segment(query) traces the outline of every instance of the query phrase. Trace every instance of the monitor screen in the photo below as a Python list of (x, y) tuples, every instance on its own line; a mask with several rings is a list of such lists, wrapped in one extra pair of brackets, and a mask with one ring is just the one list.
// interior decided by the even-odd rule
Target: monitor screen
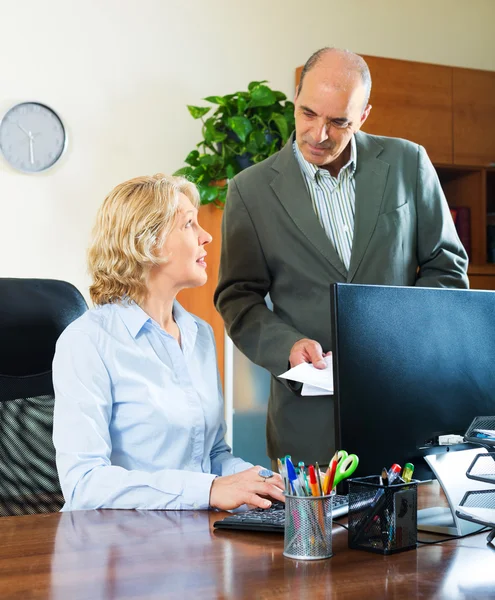
[(475, 416), (495, 415), (495, 292), (443, 289), (345, 284), (331, 284), (331, 315), (333, 331), (333, 356), (337, 447), (359, 455), (360, 464), (354, 476), (380, 474), (383, 467), (411, 462), (415, 465), (415, 478), (430, 479), (432, 474), (423, 457), (425, 453), (440, 451), (430, 441), (440, 435), (451, 434), (463, 435)]

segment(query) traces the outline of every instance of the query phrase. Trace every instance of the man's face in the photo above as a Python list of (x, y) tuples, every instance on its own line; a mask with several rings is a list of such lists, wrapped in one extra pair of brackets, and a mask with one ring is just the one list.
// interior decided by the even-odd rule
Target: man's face
[(371, 105), (364, 107), (365, 99), (365, 89), (358, 73), (352, 73), (346, 77), (333, 74), (336, 69), (317, 65), (306, 74), (301, 91), (295, 96), (295, 114), (296, 138), (300, 151), (307, 161), (320, 167), (328, 166), (336, 160), (347, 147), (353, 134), (361, 128), (369, 113)]

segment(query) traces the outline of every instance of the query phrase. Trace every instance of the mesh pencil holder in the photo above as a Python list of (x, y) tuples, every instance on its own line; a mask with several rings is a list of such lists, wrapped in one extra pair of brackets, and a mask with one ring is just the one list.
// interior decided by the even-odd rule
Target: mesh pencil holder
[(348, 544), (349, 548), (365, 550), (386, 555), (411, 549), (416, 548), (417, 544), (417, 480), (402, 484), (383, 486), (379, 476), (349, 479), (349, 515)]
[(285, 507), (284, 556), (294, 559), (307, 560), (315, 560), (328, 558), (332, 556), (332, 495), (317, 497), (303, 497), (286, 495)]

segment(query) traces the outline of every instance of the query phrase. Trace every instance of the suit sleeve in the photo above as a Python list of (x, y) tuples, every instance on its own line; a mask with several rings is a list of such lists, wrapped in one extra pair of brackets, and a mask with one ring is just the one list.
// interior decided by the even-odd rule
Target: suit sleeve
[(276, 376), (287, 370), (290, 351), (295, 342), (306, 337), (294, 328), (288, 325), (268, 308), (265, 299), (271, 287), (271, 276), (255, 226), (235, 181), (230, 182), (222, 224), (222, 248), (220, 266), (219, 283), (215, 293), (215, 304), (223, 318), (229, 335), (237, 347), (253, 362), (265, 368)]
[(436, 172), (424, 149), (419, 145), (417, 188), (418, 252), (419, 273), (416, 282), (417, 286), (430, 287), (469, 288), (467, 274), (468, 258), (466, 252), (459, 239), (444, 195)]

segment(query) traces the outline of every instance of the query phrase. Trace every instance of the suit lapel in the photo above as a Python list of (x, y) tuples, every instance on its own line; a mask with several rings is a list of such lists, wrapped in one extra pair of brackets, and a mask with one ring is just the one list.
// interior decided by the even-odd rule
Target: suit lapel
[(298, 163), (294, 155), (292, 144), (295, 137), (291, 136), (273, 164), (272, 169), (277, 172), (270, 185), (292, 220), (298, 228), (313, 246), (321, 253), (344, 278), (346, 277), (346, 270), (336, 251), (333, 247), (318, 219), (312, 206), (311, 199)]
[(347, 282), (351, 282), (356, 273), (368, 246), (376, 226), (384, 194), (389, 168), (389, 164), (377, 158), (384, 148), (373, 138), (359, 131), (356, 135), (357, 151), (357, 167), (355, 175), (355, 218), (352, 250)]

